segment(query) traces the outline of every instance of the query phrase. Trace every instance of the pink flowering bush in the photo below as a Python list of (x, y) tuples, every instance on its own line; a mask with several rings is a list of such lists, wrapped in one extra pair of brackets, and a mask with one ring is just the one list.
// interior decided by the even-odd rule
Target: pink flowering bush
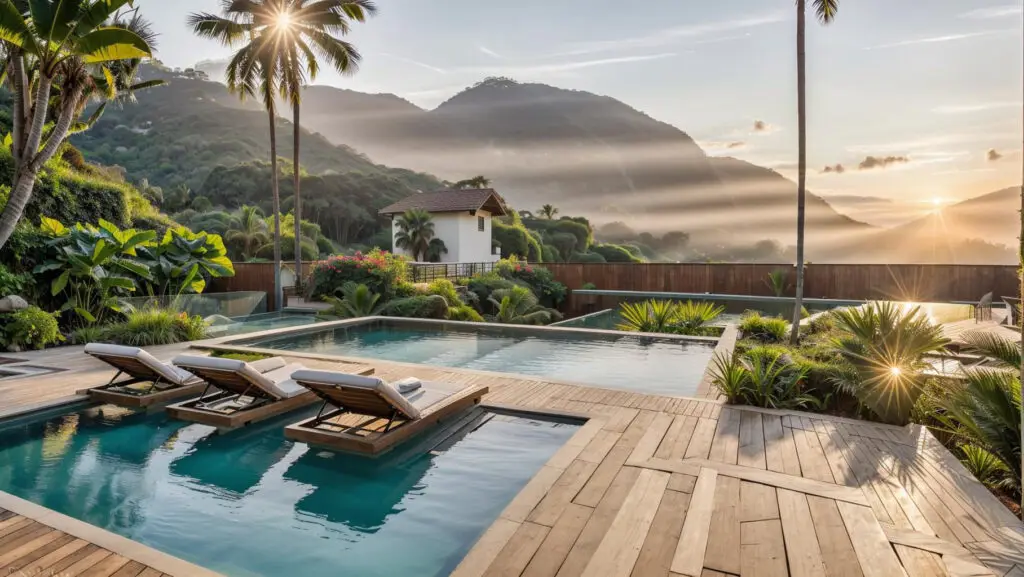
[(408, 282), (408, 269), (405, 257), (375, 248), (367, 253), (357, 252), (353, 255), (336, 255), (317, 263), (313, 267), (307, 284), (310, 298), (318, 299), (327, 296), (334, 296), (346, 282), (366, 285), (372, 292), (380, 295), (385, 302), (396, 296), (399, 286)]

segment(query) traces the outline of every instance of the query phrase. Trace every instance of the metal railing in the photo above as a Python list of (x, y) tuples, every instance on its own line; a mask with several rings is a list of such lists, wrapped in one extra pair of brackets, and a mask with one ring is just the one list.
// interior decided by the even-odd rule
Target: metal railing
[(446, 279), (454, 281), (460, 278), (466, 278), (492, 271), (495, 263), (491, 262), (479, 262), (475, 263), (409, 263), (411, 282), (418, 283), (430, 282), (440, 279)]

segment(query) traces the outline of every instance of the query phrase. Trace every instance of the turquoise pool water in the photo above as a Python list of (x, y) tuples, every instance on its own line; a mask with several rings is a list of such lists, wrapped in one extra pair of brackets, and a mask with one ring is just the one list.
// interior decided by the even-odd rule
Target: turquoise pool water
[(312, 324), (323, 320), (313, 314), (282, 312), (262, 313), (233, 318), (215, 318), (208, 330), (209, 337), (221, 337), (251, 333), (274, 329), (287, 328)]
[(379, 321), (309, 333), (245, 341), (245, 345), (272, 349), (390, 360), (431, 365), (521, 374), (650, 393), (689, 396), (695, 393), (713, 352), (714, 341), (646, 338), (573, 332), (506, 330), (500, 327), (457, 328), (392, 321)]
[(6, 424), (0, 430), (0, 489), (232, 577), (300, 575), (307, 577), (349, 576), (374, 577), (447, 575), (519, 490), (578, 427), (475, 410), (459, 426), (433, 431), (377, 460), (322, 451), (284, 439), (281, 427), (306, 416), (300, 413), (221, 436), (211, 428), (167, 419), (162, 413), (148, 415), (106, 405)]

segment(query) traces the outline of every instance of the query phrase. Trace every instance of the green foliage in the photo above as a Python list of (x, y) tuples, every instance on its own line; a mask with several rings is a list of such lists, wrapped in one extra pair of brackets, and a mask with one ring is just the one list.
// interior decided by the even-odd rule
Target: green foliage
[(272, 355), (260, 353), (250, 353), (232, 352), (220, 350), (216, 350), (211, 353), (210, 357), (238, 360), (245, 362), (253, 362), (270, 358)]
[(107, 327), (96, 325), (89, 325), (77, 328), (70, 333), (69, 338), (71, 344), (78, 345), (82, 345), (97, 342), (102, 342), (106, 335)]
[(634, 263), (644, 262), (635, 256), (624, 247), (612, 244), (594, 244), (591, 248), (591, 252), (600, 255), (607, 262)]
[(397, 231), (394, 238), (394, 243), (396, 247), (410, 252), (414, 261), (426, 261), (435, 262), (440, 260), (440, 255), (448, 252), (442, 240), (435, 237), (435, 225), (429, 212), (419, 209), (410, 209), (395, 220)]
[(0, 263), (0, 296), (31, 294), (34, 289), (34, 279), (32, 275), (27, 273), (16, 274), (12, 272), (5, 266)]
[(554, 233), (549, 236), (550, 245), (555, 248), (559, 255), (559, 261), (570, 262), (572, 258), (578, 243), (577, 237), (569, 233)]
[(463, 305), (455, 307), (449, 307), (447, 319), (455, 321), (478, 322), (484, 322), (484, 318), (472, 307), (468, 305)]
[(331, 305), (330, 309), (320, 312), (321, 315), (342, 318), (355, 318), (378, 315), (384, 307), (377, 305), (381, 295), (373, 293), (366, 285), (349, 282), (344, 284), (340, 290), (342, 297), (330, 296), (324, 297), (324, 301)]
[(444, 298), (437, 295), (421, 295), (405, 298), (392, 300), (385, 305), (380, 314), (384, 316), (412, 318), (446, 319), (449, 313), (449, 308)]
[(136, 279), (152, 281), (151, 268), (138, 257), (136, 248), (155, 239), (155, 232), (149, 231), (121, 230), (111, 223), (102, 220), (99, 227), (79, 224), (69, 228), (54, 220), (43, 217), (40, 229), (49, 238), (45, 243), (46, 259), (32, 271), (40, 281), (49, 284), (51, 297), (58, 297), (59, 311), (75, 314), (80, 324), (102, 323), (110, 314), (120, 312), (122, 308), (120, 298), (133, 292), (137, 289)]
[(589, 252), (585, 253), (577, 252), (573, 252), (567, 260), (566, 262), (583, 263), (602, 263), (606, 262), (603, 256), (597, 253)]
[(759, 312), (753, 311), (748, 311), (742, 318), (739, 328), (745, 337), (767, 343), (777, 343), (785, 341), (788, 337), (790, 328), (790, 324), (783, 319), (779, 318), (762, 316)]
[(553, 263), (562, 262), (562, 258), (557, 248), (550, 244), (544, 244), (541, 246), (542, 258), (542, 262), (547, 263)]
[(59, 328), (55, 313), (49, 313), (35, 306), (30, 307), (5, 315), (7, 323), (4, 329), (4, 340), (8, 347), (42, 349), (47, 346), (61, 342), (65, 340)]
[(143, 347), (194, 341), (206, 338), (206, 322), (197, 315), (191, 316), (173, 309), (156, 306), (151, 306), (126, 312), (124, 321), (107, 326), (102, 339), (120, 345)]
[(375, 249), (365, 254), (359, 252), (351, 256), (334, 256), (316, 264), (311, 272), (309, 286), (310, 296), (317, 299), (327, 296), (332, 296), (347, 283), (364, 284), (372, 292), (380, 295), (385, 302), (395, 297), (400, 286), (408, 281), (407, 262), (404, 257)]
[(444, 279), (439, 279), (430, 283), (426, 290), (426, 294), (443, 296), (450, 307), (458, 307), (463, 304), (457, 293), (455, 286), (450, 280)]
[[(522, 263), (514, 258), (504, 259), (496, 263), (494, 270), (502, 277), (528, 287), (545, 307), (556, 307), (564, 301), (568, 293), (567, 287), (559, 281), (555, 280), (554, 275), (551, 271), (545, 268)], [(486, 296), (482, 296), (481, 300), (486, 300)]]
[(724, 307), (708, 302), (700, 302), (687, 301), (683, 303), (654, 299), (637, 303), (621, 303), (618, 313), (622, 321), (616, 328), (620, 331), (672, 334), (695, 336), (705, 336), (718, 332), (707, 324), (712, 322), (724, 311)]
[(986, 486), (997, 488), (1002, 488), (1012, 484), (1007, 477), (1011, 472), (1004, 461), (982, 447), (968, 444), (960, 447), (961, 461), (970, 473)]
[(537, 298), (529, 289), (519, 286), (508, 289), (495, 290), (488, 299), (497, 312), (487, 320), (505, 324), (515, 324), (538, 325), (548, 324), (561, 317), (557, 311), (541, 306)]
[(921, 373), (929, 367), (923, 360), (924, 355), (941, 350), (948, 342), (942, 335), (941, 327), (932, 324), (919, 307), (905, 308), (895, 303), (881, 302), (848, 309), (834, 311), (837, 335), (832, 339), (832, 346), (854, 369), (837, 377), (837, 384), (845, 391), (855, 396), (884, 422), (900, 425), (907, 424), (913, 408), (924, 389), (925, 378)]
[[(508, 225), (493, 219), (492, 224), (492, 239), (500, 245), (502, 258), (518, 257), (525, 258), (535, 262), (540, 259), (530, 257), (531, 245), (537, 245), (536, 241), (522, 225)], [(536, 250), (540, 254), (539, 244)]]
[(793, 363), (778, 348), (758, 346), (743, 352), (736, 352), (732, 358), (716, 357), (712, 365), (712, 382), (730, 402), (777, 409), (821, 408), (821, 400), (805, 392), (806, 376), (806, 369)]
[(773, 293), (777, 297), (784, 297), (786, 293), (791, 286), (788, 282), (788, 272), (784, 269), (776, 269), (767, 275), (764, 281), (766, 285)]
[(467, 286), (469, 293), (476, 295), (476, 301), (479, 303), (477, 309), (480, 312), (491, 312), (489, 298), (494, 291), (505, 289), (509, 289), (518, 285), (510, 280), (502, 277), (496, 272), (491, 272), (471, 278)]
[(215, 234), (195, 233), (182, 227), (167, 231), (159, 243), (145, 243), (138, 247), (138, 255), (142, 264), (149, 268), (151, 279), (144, 279), (148, 293), (158, 295), (174, 295), (186, 293), (202, 293), (206, 285), (206, 277), (217, 278), (234, 276), (234, 268), (230, 259), (226, 256), (227, 251), (220, 236)]

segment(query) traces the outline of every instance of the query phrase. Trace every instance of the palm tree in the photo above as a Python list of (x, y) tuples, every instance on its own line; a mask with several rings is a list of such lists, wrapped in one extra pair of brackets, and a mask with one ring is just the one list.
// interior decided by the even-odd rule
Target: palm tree
[(418, 261), (422, 258), (426, 260), (431, 253), (438, 255), (442, 252), (446, 253), (447, 249), (441, 240), (435, 237), (435, 226), (429, 212), (419, 209), (410, 209), (397, 219), (398, 231), (395, 236), (395, 247), (410, 251), (414, 261)]
[(289, 33), (283, 37), (282, 49), (287, 53), (282, 65), (283, 79), (280, 93), (292, 107), (293, 139), (293, 162), (294, 212), (297, 216), (294, 226), (296, 281), (302, 281), (301, 237), (300, 225), (302, 212), (300, 188), (300, 146), (301, 134), (300, 121), (301, 91), (306, 84), (315, 80), (320, 68), (320, 58), (341, 74), (354, 74), (361, 57), (353, 45), (336, 37), (349, 33), (349, 20), (364, 22), (367, 16), (376, 13), (376, 7), (371, 0), (321, 0), (313, 2), (306, 0), (287, 0), (284, 9), (289, 21), (288, 27)]
[(489, 186), (491, 182), (488, 178), (482, 175), (479, 175), (472, 178), (458, 181), (451, 185), (451, 188), (458, 189), (476, 189), (485, 188)]
[(279, 180), (276, 133), (276, 98), (287, 81), (286, 76), (288, 53), (285, 47), (291, 34), (290, 0), (226, 0), (223, 5), (224, 16), (207, 13), (192, 13), (187, 20), (197, 36), (217, 40), (229, 47), (241, 46), (229, 60), (226, 73), (229, 90), (237, 94), (243, 100), (249, 97), (259, 97), (267, 111), (270, 131), (270, 143), (272, 198), (274, 218), (274, 252), (275, 302), (278, 307), (283, 301), (283, 288), (281, 280), (281, 234)]
[(241, 245), (241, 252), (243, 259), (248, 260), (254, 258), (259, 248), (265, 245), (269, 240), (267, 232), (267, 227), (260, 209), (255, 206), (243, 205), (240, 210), (240, 214), (238, 218), (238, 228), (228, 230), (226, 237), (227, 241)]
[[(8, 200), (0, 217), (0, 248), (6, 244), (30, 199), (40, 170), (52, 158), (77, 122), (90, 98), (115, 99), (118, 95), (118, 87), (113, 66), (116, 62), (150, 57), (153, 49), (142, 36), (122, 25), (110, 24), (128, 0), (34, 0), (30, 2), (0, 0), (0, 45), (6, 61), (6, 76), (12, 95), (12, 154), (14, 162), (14, 177)], [(58, 98), (52, 98), (51, 90), (57, 90)]]
[(551, 220), (560, 212), (557, 208), (550, 204), (544, 204), (538, 212), (546, 218)]
[(508, 289), (497, 289), (487, 298), (495, 308), (496, 314), (490, 318), (495, 322), (509, 324), (542, 325), (550, 322), (558, 312), (540, 305), (536, 296), (528, 288), (517, 286)]
[(330, 304), (331, 308), (323, 312), (322, 315), (343, 318), (355, 318), (378, 315), (383, 309), (385, 305), (378, 305), (381, 295), (372, 292), (365, 284), (357, 284), (353, 282), (346, 282), (340, 290), (342, 297), (333, 296), (324, 297), (324, 301)]
[[(806, 126), (807, 122), (806, 107), (806, 93), (805, 14), (807, 0), (796, 0), (797, 12), (797, 72), (798, 94), (798, 207), (797, 230), (797, 249), (796, 262), (797, 272), (793, 318), (790, 340), (794, 346), (799, 342), (799, 326), (803, 307), (804, 271), (806, 192)], [(839, 0), (810, 0), (819, 21), (825, 25), (829, 24), (836, 18)]]

